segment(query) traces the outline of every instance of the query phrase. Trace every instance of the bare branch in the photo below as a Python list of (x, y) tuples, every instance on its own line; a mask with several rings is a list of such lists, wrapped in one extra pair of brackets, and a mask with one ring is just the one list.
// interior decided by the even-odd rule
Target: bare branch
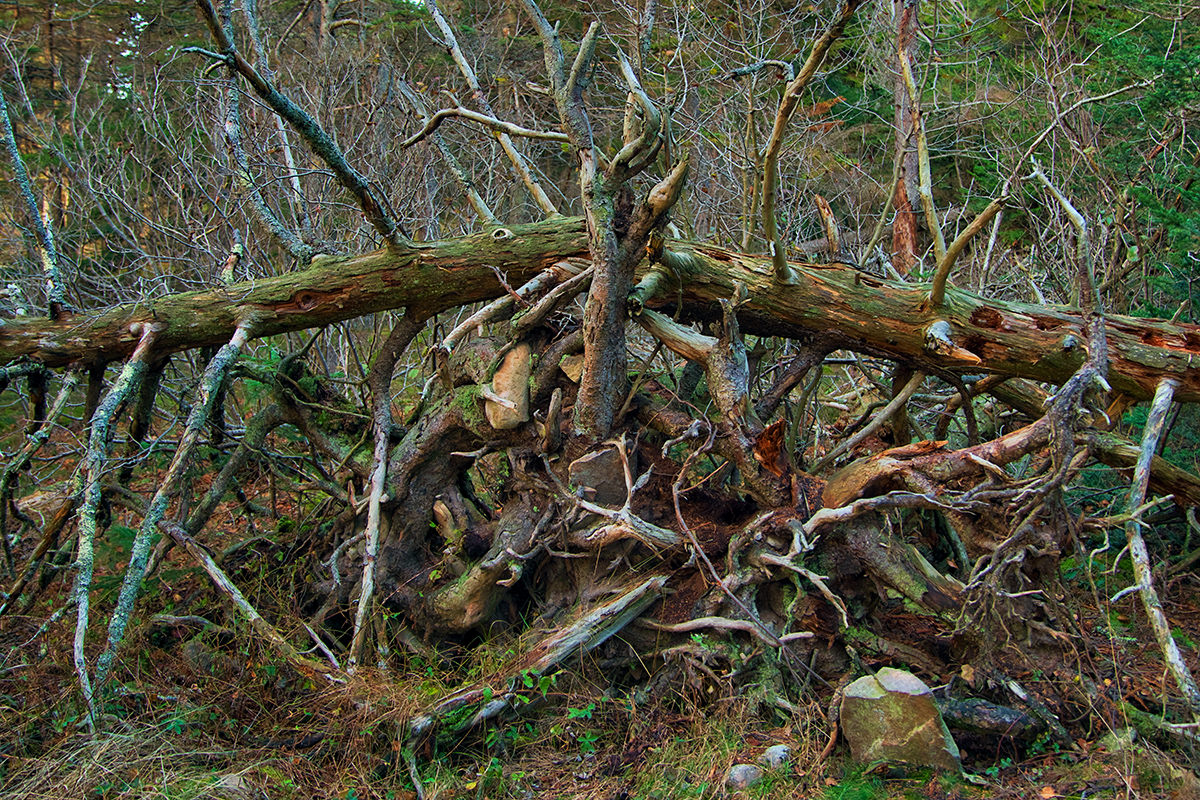
[(861, 4), (862, 0), (846, 0), (835, 20), (813, 46), (801, 70), (786, 88), (774, 121), (772, 131), (763, 158), (763, 197), (762, 206), (764, 235), (768, 242), (776, 280), (786, 284), (794, 283), (795, 277), (787, 262), (786, 253), (782, 245), (775, 209), (775, 204), (778, 185), (778, 160), (787, 127), (798, 103), (800, 95), (812, 80), (832, 45), (841, 35), (857, 7)]
[(765, 68), (770, 67), (776, 68), (784, 77), (789, 82), (795, 79), (795, 66), (790, 62), (771, 59), (766, 59), (733, 69), (723, 77), (728, 78), (738, 78), (755, 74)]
[(1200, 692), (1173, 636), (1171, 626), (1164, 613), (1156, 591), (1153, 586), (1151, 565), (1145, 541), (1141, 534), (1142, 521), (1136, 516), (1143, 504), (1150, 476), (1151, 462), (1157, 450), (1167, 412), (1170, 408), (1177, 382), (1165, 377), (1160, 383), (1154, 397), (1144, 431), (1140, 454), (1136, 465), (1126, 511), (1131, 517), (1125, 528), (1136, 584), (1153, 631), (1167, 665), (1194, 717), (1200, 720)]
[(219, 350), (210, 361), (200, 382), (197, 400), (189, 414), (173, 458), (146, 510), (142, 523), (130, 547), (129, 561), (109, 627), (106, 647), (97, 662), (94, 685), (96, 691), (102, 691), (121, 643), (146, 571), (153, 536), (165, 519), (169, 503), (180, 490), (199, 438), (206, 425), (230, 369), (253, 332), (253, 320), (248, 318), (239, 325), (228, 343)]
[(940, 308), (945, 299), (945, 291), (950, 271), (971, 239), (1005, 206), (1013, 186), (1025, 163), (1050, 133), (1061, 124), (1062, 120), (1075, 111), (1089, 104), (1109, 99), (1132, 90), (1150, 85), (1156, 80), (1157, 76), (1148, 80), (1136, 82), (1102, 94), (1083, 98), (1057, 114), (1054, 120), (1033, 139), (1008, 176), (999, 193), (980, 214), (951, 244), (937, 266), (931, 287), (928, 304), (933, 309)]
[(555, 131), (542, 131), (531, 129), (459, 107), (450, 109), (442, 109), (427, 117), (422, 129), (399, 143), (400, 147), (407, 148), (421, 141), (437, 130), (446, 118), (460, 118), (476, 122), (494, 131), (499, 131), (510, 135), (543, 140), (563, 142), (569, 141), (569, 137), (565, 134)]
[[(293, 150), (288, 133), (287, 124), (281, 116), (276, 114), (274, 118), (282, 145), (284, 159), (292, 192), (294, 211), (301, 231), (308, 235), (312, 234), (312, 224), (307, 201), (303, 192)], [(273, 80), (257, 12), (257, 0), (243, 0), (242, 7), (247, 20), (247, 25), (259, 68), (269, 80)]]
[(239, 90), (231, 74), (227, 84), (228, 111), (224, 127), (225, 138), (230, 149), (234, 172), (243, 189), (247, 193), (251, 210), (261, 223), (297, 261), (300, 266), (308, 266), (315, 252), (312, 247), (304, 243), (295, 233), (288, 229), (267, 205), (250, 171), (249, 162), (242, 137)]
[(908, 382), (892, 400), (865, 426), (852, 436), (844, 441), (818, 461), (811, 465), (809, 471), (815, 474), (833, 462), (844, 453), (850, 450), (876, 431), (886, 422), (899, 411), (920, 386), (926, 376), (924, 372), (917, 371)]
[(234, 42), (220, 22), (211, 0), (196, 0), (214, 37), (223, 50), (222, 60), (245, 79), (264, 102), (293, 126), (317, 156), (328, 165), (342, 185), (354, 196), (367, 219), (389, 245), (396, 247), (410, 247), (412, 243), (385, 209), (384, 204), (371, 188), (367, 179), (349, 164), (341, 150), (320, 124), (309, 114), (280, 92), (270, 80), (244, 59), (238, 51)]
[(926, 224), (933, 238), (935, 258), (939, 264), (945, 258), (946, 248), (944, 237), (933, 200), (927, 136), (918, 88), (912, 70), (910, 60), (901, 52), (900, 63), (902, 80), (911, 105), (913, 127), (917, 138), (918, 180), (918, 190), (926, 220)]
[[(491, 127), (492, 132), (505, 152), (516, 175), (540, 209), (548, 216), (557, 216), (559, 212), (556, 207), (533, 174), (525, 158), (510, 137), (511, 132)], [(463, 54), (453, 30), (441, 13), (435, 0), (426, 0), (426, 6), (446, 41), (450, 53), (472, 92), (472, 96), (489, 118), (497, 119), (489, 102), (480, 85), (474, 70)]]
[(73, 653), (74, 664), (87, 709), (89, 726), (94, 726), (96, 713), (93, 689), (88, 673), (84, 649), (85, 638), (89, 622), (89, 599), (94, 567), (94, 546), (97, 524), (97, 515), (102, 499), (101, 479), (110, 449), (112, 422), (117, 410), (140, 382), (148, 367), (151, 348), (160, 331), (156, 325), (136, 323), (137, 330), (130, 331), (139, 336), (138, 343), (118, 378), (100, 403), (90, 422), (91, 431), (83, 465), (86, 473), (83, 484), (83, 502), (78, 515), (78, 539), (73, 597), (77, 613)]
[(166, 524), (165, 529), (174, 541), (181, 545), (207, 573), (215, 588), (226, 597), (236, 610), (244, 616), (256, 633), (274, 647), (290, 664), (304, 672), (322, 674), (332, 679), (331, 669), (323, 663), (306, 658), (272, 625), (258, 612), (206, 550), (178, 525)]
[(1103, 301), (1098, 292), (1093, 258), (1087, 222), (1083, 216), (1048, 178), (1042, 170), (1038, 161), (1034, 157), (1032, 177), (1042, 183), (1064, 210), (1076, 231), (1076, 251), (1081, 273), (1076, 284), (1076, 296), (1072, 303), (1086, 309), (1103, 313)]
[[(431, 130), (430, 135), (459, 186), (466, 196), (476, 213), (485, 224), (498, 226), (500, 223), (492, 210), (477, 189), (461, 163), (451, 150), (440, 133)], [(398, 82), (400, 92), (414, 109), (428, 124), (430, 118), (423, 100), (404, 79)]]
[(366, 623), (372, 609), (380, 531), (382, 501), (387, 481), (387, 463), (392, 427), (391, 398), (391, 385), (396, 363), (399, 357), (424, 326), (425, 317), (417, 313), (407, 312), (391, 332), (372, 365), (367, 381), (371, 392), (373, 409), (372, 422), (374, 433), (374, 459), (370, 482), (367, 520), (365, 532), (366, 543), (360, 592), (347, 664), (351, 671), (360, 662), (367, 629)]

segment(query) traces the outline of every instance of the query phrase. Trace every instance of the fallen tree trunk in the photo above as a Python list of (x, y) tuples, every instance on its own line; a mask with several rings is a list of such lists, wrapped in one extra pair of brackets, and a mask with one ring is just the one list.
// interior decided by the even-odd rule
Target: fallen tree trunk
[[(323, 326), (377, 312), (408, 307), (428, 315), (504, 294), (501, 275), (509, 286), (518, 285), (562, 259), (587, 255), (587, 240), (582, 218), (565, 218), (416, 246), (408, 250), (380, 250), (279, 276), (119, 306), (96, 314), (7, 320), (0, 327), (0, 364), (28, 357), (53, 368), (73, 363), (102, 363), (126, 357), (137, 343), (130, 326), (152, 320), (162, 326), (158, 349), (161, 354), (224, 342), (245, 314), (254, 313), (258, 335), (265, 336)], [(730, 298), (739, 283), (748, 288), (750, 299), (738, 309), (743, 333), (807, 338), (817, 335), (832, 336), (840, 346), (905, 361), (933, 371), (989, 372), (1060, 384), (1084, 362), (1085, 319), (1070, 309), (986, 300), (961, 290), (948, 290), (945, 306), (936, 312), (926, 307), (927, 286), (882, 281), (845, 265), (792, 263), (797, 284), (782, 286), (773, 279), (769, 257), (737, 253), (714, 246), (675, 242), (661, 267), (662, 302), (682, 300), (686, 317), (709, 318), (720, 314), (715, 301)], [(1114, 388), (1137, 399), (1148, 399), (1163, 376), (1179, 380), (1177, 399), (1186, 403), (1200, 400), (1200, 326), (1112, 315), (1106, 320), (1110, 362), (1109, 379)]]

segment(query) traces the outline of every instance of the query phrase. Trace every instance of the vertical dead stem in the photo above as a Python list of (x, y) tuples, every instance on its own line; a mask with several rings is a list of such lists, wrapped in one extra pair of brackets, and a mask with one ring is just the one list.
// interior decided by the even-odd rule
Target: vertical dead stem
[(1200, 692), (1173, 637), (1170, 624), (1165, 615), (1152, 581), (1152, 574), (1148, 551), (1140, 530), (1142, 524), (1138, 516), (1146, 495), (1150, 474), (1150, 466), (1158, 445), (1177, 384), (1173, 379), (1165, 378), (1159, 384), (1152, 402), (1131, 487), (1127, 509), (1130, 518), (1125, 528), (1137, 589), (1156, 639), (1162, 652), (1167, 666), (1194, 716), (1200, 719)]
[(374, 429), (374, 457), (369, 489), (368, 514), (365, 535), (366, 540), (361, 587), (347, 667), (352, 670), (360, 661), (373, 599), (383, 497), (387, 478), (387, 460), (392, 426), (391, 401), (391, 383), (396, 363), (401, 354), (424, 326), (424, 318), (409, 312), (393, 329), (373, 363), (367, 380), (371, 392), (373, 405), (372, 421)]
[(783, 283), (792, 283), (794, 278), (782, 244), (776, 216), (775, 203), (778, 185), (778, 160), (787, 126), (797, 106), (801, 94), (811, 81), (832, 45), (840, 36), (861, 0), (846, 0), (836, 19), (814, 45), (808, 57), (796, 77), (788, 84), (776, 115), (772, 131), (763, 158), (763, 192), (762, 209), (764, 233), (769, 245), (776, 279)]

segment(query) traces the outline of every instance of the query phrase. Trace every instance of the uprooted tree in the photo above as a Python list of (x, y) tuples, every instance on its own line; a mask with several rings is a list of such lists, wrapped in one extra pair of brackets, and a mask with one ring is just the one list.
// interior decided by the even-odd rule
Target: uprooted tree
[[(1156, 455), (1170, 404), (1200, 401), (1200, 326), (1116, 314), (1162, 233), (1139, 223), (1128, 189), (1103, 190), (1126, 216), (1098, 228), (1048, 166), (1048, 155), (1083, 153), (1072, 124), (1096, 105), (1153, 87), (1154, 78), (1047, 103), (1045, 118), (991, 158), (991, 196), (940, 219), (936, 164), (921, 105), (936, 95), (920, 72), (916, 2), (743, 12), (737, 25), (658, 4), (580, 25), (578, 11), (522, 2), (466, 41), (433, 1), (371, 20), (324, 1), (289, 15), (267, 3), (198, 0), (199, 17), (172, 8), (127, 30), (125, 59), (154, 36), (175, 38), (162, 65), (143, 59), (93, 77), (86, 58), (22, 51), (4, 81), (7, 153), (16, 177), (11, 218), (25, 229), (28, 255), (13, 256), (8, 316), (0, 325), (4, 387), (25, 413), (8, 415), (2, 508), (8, 578), (0, 615), (25, 606), (58, 581), (75, 625), (74, 672), (91, 721), (122, 672), (126, 628), (139, 618), (138, 591), (172, 548), (184, 549), (251, 629), (297, 669), (333, 676), (448, 640), (470, 641), (499, 620), (553, 633), (528, 640), (505, 691), (469, 685), (410, 722), (412, 736), (447, 723), (465, 727), (506, 711), (523, 685), (625, 631), (623, 647), (654, 653), (697, 632), (756, 643), (783, 672), (835, 681), (869, 652), (943, 674), (1008, 642), (1033, 650), (1073, 637), (1079, 624), (1058, 590), (1059, 563), (1122, 531), (1140, 594), (1186, 716), (1200, 715), (1200, 696), (1164, 616), (1141, 531), (1155, 492), (1185, 510), (1200, 502), (1200, 479)], [(241, 490), (256, 475), (320, 498), (303, 551), (309, 580), (295, 589), (302, 619), (254, 608), (207, 544), (216, 510), (235, 496), (247, 521), (270, 513)], [(812, 186), (814, 150), (845, 145), (837, 124), (819, 122), (873, 46), (895, 97), (895, 124), (874, 216), (845, 219)], [(94, 606), (94, 556), (117, 512), (137, 521), (122, 584), (112, 605)], [(1118, 467), (1126, 488), (1108, 517), (1070, 493), (1096, 463)], [(897, 639), (880, 620), (898, 601), (951, 642)], [(676, 646), (648, 681), (707, 671), (711, 653)], [(1037, 278), (1019, 243), (1003, 254), (1006, 210), (1041, 247)], [(1113, 432), (1124, 411), (1152, 402), (1141, 442)], [(1025, 285), (987, 292), (989, 275), (1026, 276), (1037, 302), (1023, 302)], [(1184, 119), (1146, 163), (1189, 144)], [(769, 690), (785, 708), (801, 684), (783, 680)], [(348, 70), (370, 46), (384, 55)]]

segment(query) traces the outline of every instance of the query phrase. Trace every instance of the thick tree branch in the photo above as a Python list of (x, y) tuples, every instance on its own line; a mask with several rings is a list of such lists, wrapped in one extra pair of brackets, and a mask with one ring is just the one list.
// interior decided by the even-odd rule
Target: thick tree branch
[(250, 170), (249, 161), (242, 138), (242, 130), (239, 89), (232, 74), (227, 82), (228, 111), (224, 127), (224, 135), (231, 152), (232, 168), (242, 189), (246, 193), (251, 210), (261, 223), (296, 260), (300, 266), (308, 266), (315, 252), (312, 247), (301, 240), (294, 232), (287, 228), (273, 211), (268, 207)]
[[(411, 307), (428, 314), (503, 295), (493, 267), (512, 284), (523, 283), (562, 259), (588, 256), (587, 234), (581, 218), (561, 218), (489, 233), (429, 244), (419, 252), (403, 253), (381, 250), (281, 276), (235, 284), (213, 291), (191, 292), (120, 306), (81, 319), (16, 318), (0, 326), (0, 365), (27, 356), (55, 368), (77, 361), (111, 361), (127, 357), (137, 342), (128, 325), (155, 320), (163, 327), (154, 349), (158, 355), (227, 342), (243, 312), (256, 313), (256, 334), (264, 336), (322, 326), (380, 311)], [(960, 372), (984, 371), (1057, 383), (1067, 380), (1083, 361), (1083, 344), (1088, 338), (1085, 319), (1072, 309), (989, 300), (949, 287), (943, 308), (937, 313), (922, 308), (929, 286), (877, 280), (847, 266), (792, 262), (789, 266), (803, 277), (803, 286), (776, 286), (769, 259), (713, 246), (678, 242), (663, 252), (677, 270), (684, 313), (693, 318), (716, 318), (718, 301), (732, 296), (738, 283), (745, 284), (750, 297), (737, 314), (744, 334), (779, 335), (805, 340), (823, 335), (845, 347), (912, 363), (919, 368)], [(1162, 376), (1175, 377), (1180, 383), (1175, 396), (1182, 402), (1200, 402), (1200, 326), (1111, 315), (1104, 320), (1111, 362), (1108, 378), (1114, 388), (1134, 398), (1149, 399)], [(979, 360), (931, 346), (927, 330), (940, 320), (955, 343)], [(661, 307), (675, 301), (673, 291), (646, 304)]]
[(146, 508), (146, 513), (130, 547), (129, 561), (110, 623), (106, 648), (97, 661), (94, 685), (96, 692), (102, 692), (121, 643), (146, 571), (153, 536), (165, 519), (169, 503), (180, 491), (195, 448), (205, 427), (230, 368), (251, 335), (253, 323), (247, 320), (238, 325), (229, 341), (210, 361), (200, 381), (197, 400), (188, 416), (177, 448), (156, 492)]
[(85, 638), (89, 623), (90, 591), (94, 568), (94, 544), (97, 531), (97, 517), (103, 494), (101, 482), (111, 445), (112, 422), (116, 412), (131, 392), (135, 390), (149, 366), (151, 349), (161, 328), (153, 323), (134, 323), (128, 330), (138, 337), (137, 344), (121, 373), (101, 402), (90, 420), (91, 430), (83, 464), (85, 475), (77, 526), (78, 540), (73, 598), (76, 606), (76, 626), (73, 650), (73, 660), (87, 709), (89, 727), (94, 726), (96, 713), (93, 689), (88, 673), (84, 650)]

